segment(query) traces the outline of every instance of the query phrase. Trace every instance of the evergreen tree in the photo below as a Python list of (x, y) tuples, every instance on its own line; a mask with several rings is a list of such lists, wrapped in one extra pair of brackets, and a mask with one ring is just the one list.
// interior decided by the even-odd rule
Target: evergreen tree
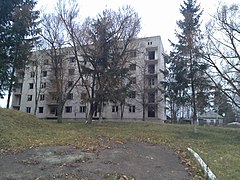
[(170, 53), (169, 59), (170, 63), (169, 73), (170, 83), (168, 83), (168, 87), (171, 97), (174, 98), (174, 104), (184, 107), (191, 106), (192, 110), (192, 116), (194, 127), (194, 132), (196, 132), (197, 116), (197, 105), (201, 102), (197, 103), (197, 99), (202, 100), (203, 98), (197, 97), (197, 95), (206, 97), (201, 93), (197, 92), (203, 92), (208, 82), (204, 73), (207, 68), (206, 64), (202, 63), (200, 52), (202, 48), (201, 44), (202, 36), (200, 28), (201, 23), (200, 18), (202, 14), (202, 11), (199, 4), (197, 4), (196, 0), (185, 0), (180, 7), (180, 12), (183, 16), (183, 20), (176, 21), (180, 31), (176, 31), (176, 36), (179, 42), (175, 43), (171, 42), (173, 49)]
[(0, 63), (2, 64), (0, 70), (0, 96), (5, 95), (4, 90), (8, 90), (8, 97), (7, 108), (9, 108), (10, 97), (14, 85), (16, 85), (17, 80), (15, 76), (16, 74), (16, 69), (22, 69), (24, 68), (31, 51), (36, 40), (36, 36), (38, 29), (36, 20), (38, 19), (39, 13), (38, 11), (34, 11), (33, 9), (36, 3), (35, 0), (10, 0), (6, 1), (4, 0), (0, 0), (0, 33), (1, 31), (0, 40)]

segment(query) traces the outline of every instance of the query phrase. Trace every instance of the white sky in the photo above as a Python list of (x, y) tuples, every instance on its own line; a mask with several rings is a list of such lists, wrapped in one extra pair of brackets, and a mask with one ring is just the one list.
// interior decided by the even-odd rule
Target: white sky
[[(181, 13), (180, 15), (179, 10), (180, 4), (184, 1), (182, 0), (136, 0), (76, 0), (79, 4), (80, 8), (80, 15), (83, 21), (88, 16), (93, 17), (102, 12), (106, 8), (110, 8), (116, 11), (120, 7), (124, 5), (131, 5), (139, 15), (141, 19), (141, 23), (142, 29), (139, 35), (140, 37), (153, 36), (160, 35), (162, 39), (164, 48), (168, 53), (170, 50), (168, 39), (174, 40), (174, 34), (176, 27), (176, 21), (182, 18)], [(235, 3), (240, 3), (239, 0), (197, 0), (197, 3), (200, 3), (201, 7), (204, 11), (202, 18), (203, 20), (208, 18), (209, 14), (213, 14), (218, 6), (219, 2), (227, 2), (228, 4)], [(42, 6), (50, 11), (51, 11), (58, 0), (38, 0), (39, 3), (38, 6)], [(204, 23), (207, 21), (203, 21), (203, 25)]]
[[(80, 8), (80, 15), (82, 20), (89, 16), (94, 17), (99, 13), (101, 13), (104, 9), (109, 8), (116, 10), (120, 7), (124, 5), (128, 5), (132, 6), (139, 15), (141, 19), (141, 24), (142, 28), (139, 36), (143, 37), (161, 35), (162, 40), (165, 51), (169, 52), (172, 49), (169, 45), (168, 39), (174, 41), (174, 34), (176, 27), (176, 21), (182, 18), (181, 14), (179, 12), (179, 8), (183, 0), (146, 0), (85, 0), (77, 0), (79, 4)], [(240, 4), (239, 0), (197, 0), (204, 12), (203, 17), (202, 15), (203, 25), (206, 23), (210, 13), (210, 15), (214, 14), (218, 6), (219, 2), (227, 2), (227, 4), (236, 3)], [(55, 5), (58, 0), (38, 0), (37, 9), (41, 7), (49, 12), (53, 11)], [(0, 106), (5, 107), (7, 96), (4, 100), (0, 99)]]

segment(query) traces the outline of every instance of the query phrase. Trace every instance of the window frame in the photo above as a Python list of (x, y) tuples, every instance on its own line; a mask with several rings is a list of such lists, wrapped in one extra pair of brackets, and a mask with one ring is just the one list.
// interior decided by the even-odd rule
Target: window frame
[(72, 113), (72, 106), (65, 106), (65, 113)]
[(79, 112), (82, 113), (86, 113), (86, 106), (84, 105), (85, 106), (80, 106)]
[(129, 98), (131, 99), (135, 99), (136, 97), (136, 91), (130, 91), (129, 94)]
[(136, 111), (136, 106), (134, 105), (129, 105), (129, 113), (135, 113)]
[(29, 89), (33, 89), (34, 85), (33, 83), (29, 83)]
[(74, 81), (68, 81), (68, 88), (70, 88), (74, 85)]
[(68, 99), (66, 100), (73, 100), (73, 93), (68, 93), (66, 98)]
[(149, 64), (148, 67), (148, 73), (151, 74), (155, 74), (155, 64)]
[(46, 82), (41, 82), (40, 88), (42, 89), (46, 88), (47, 85)]
[(136, 65), (137, 64), (133, 63), (129, 65), (129, 70), (132, 71), (136, 71)]
[(44, 111), (44, 107), (38, 107), (38, 113), (41, 113), (41, 115)]
[(32, 101), (33, 97), (33, 95), (27, 95), (27, 101)]
[(26, 107), (26, 111), (27, 113), (31, 113), (31, 107)]
[(149, 50), (148, 53), (148, 60), (156, 60), (156, 51), (152, 50)]
[(112, 113), (118, 113), (118, 105), (113, 105), (112, 108)]
[(45, 95), (44, 94), (40, 94), (39, 99), (40, 101), (44, 101), (45, 99)]
[(151, 86), (155, 86), (155, 78), (149, 78), (149, 84), (150, 88)]
[(30, 77), (33, 78), (35, 77), (35, 72), (33, 71), (30, 72)]
[(46, 71), (42, 71), (42, 77), (47, 77), (48, 72)]

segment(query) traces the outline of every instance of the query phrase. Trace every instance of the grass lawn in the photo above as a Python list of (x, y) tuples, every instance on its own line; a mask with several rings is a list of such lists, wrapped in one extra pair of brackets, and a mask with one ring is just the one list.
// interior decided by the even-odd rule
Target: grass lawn
[(177, 153), (183, 157), (183, 161), (193, 168), (195, 179), (200, 179), (197, 174), (201, 173), (190, 153), (187, 151), (187, 147), (191, 148), (201, 156), (215, 174), (219, 180), (235, 179), (239, 179), (240, 175), (239, 167), (240, 161), (240, 129), (236, 129), (209, 127), (198, 127), (198, 133), (194, 135), (192, 126), (186, 125), (174, 125), (151, 122), (143, 122), (139, 121), (135, 122), (112, 122), (94, 123), (91, 125), (86, 125), (82, 122), (78, 121), (65, 121), (61, 124), (57, 124), (56, 121), (45, 121), (36, 119), (34, 116), (21, 112), (10, 110), (0, 109), (0, 152), (11, 151), (18, 151), (28, 147), (55, 145), (65, 145), (69, 144), (92, 151), (96, 151), (100, 148), (107, 146), (114, 142), (124, 142), (129, 140), (145, 142), (156, 144), (162, 144), (170, 148), (175, 149)]

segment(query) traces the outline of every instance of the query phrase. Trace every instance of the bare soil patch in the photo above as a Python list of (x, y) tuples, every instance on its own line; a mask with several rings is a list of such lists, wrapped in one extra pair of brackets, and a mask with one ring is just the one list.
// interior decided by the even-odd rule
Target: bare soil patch
[(90, 180), (111, 179), (127, 179), (147, 180), (145, 179), (154, 180), (164, 180), (168, 179), (175, 180), (182, 180), (191, 179), (188, 174), (184, 166), (174, 152), (161, 146), (142, 143), (130, 142), (124, 144), (114, 144), (110, 149), (110, 147), (95, 153), (85, 152), (80, 149), (70, 146), (42, 147), (24, 150), (26, 151), (13, 154), (0, 154), (0, 179), (13, 180), (24, 180), (33, 179), (37, 180), (62, 179)]

